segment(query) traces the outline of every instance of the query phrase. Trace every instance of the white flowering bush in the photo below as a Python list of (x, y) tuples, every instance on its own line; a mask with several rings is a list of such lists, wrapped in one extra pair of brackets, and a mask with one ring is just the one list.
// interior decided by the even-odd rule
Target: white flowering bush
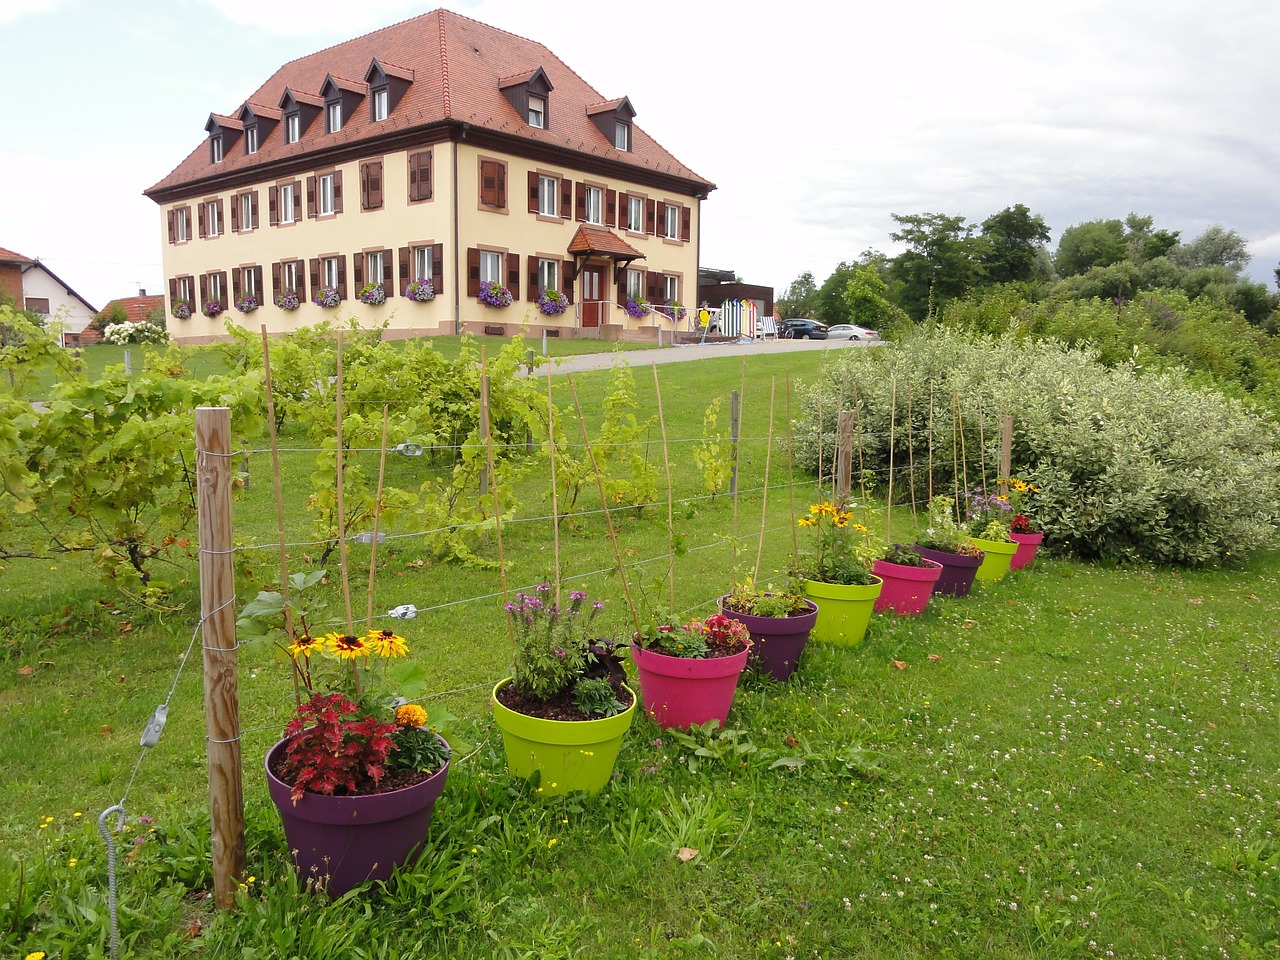
[(857, 410), (863, 463), (869, 477), (884, 478), (889, 459), (891, 394), (897, 393), (893, 427), (896, 500), (906, 500), (909, 464), (914, 460), (917, 499), (927, 499), (930, 422), (933, 430), (934, 487), (952, 489), (953, 442), (963, 454), (961, 485), (981, 482), (983, 461), (990, 481), (996, 477), (1002, 418), (1007, 412), (1013, 419), (1012, 472), (1037, 486), (1037, 516), (1051, 545), (1082, 557), (1189, 565), (1208, 563), (1275, 544), (1280, 526), (1280, 427), (1236, 401), (1192, 384), (1182, 370), (1149, 373), (1132, 364), (1104, 368), (1088, 350), (1068, 348), (1054, 342), (1028, 343), (934, 330), (874, 351), (847, 351), (826, 366), (822, 425), (817, 424), (818, 387), (808, 383), (800, 391), (806, 415), (798, 426), (797, 461), (815, 470), (820, 428), (828, 471), (836, 434), (837, 409)]
[(150, 343), (160, 344), (168, 342), (168, 334), (163, 328), (153, 323), (144, 321), (137, 323), (125, 322), (106, 325), (104, 329), (102, 339), (104, 343), (114, 345), (124, 345)]

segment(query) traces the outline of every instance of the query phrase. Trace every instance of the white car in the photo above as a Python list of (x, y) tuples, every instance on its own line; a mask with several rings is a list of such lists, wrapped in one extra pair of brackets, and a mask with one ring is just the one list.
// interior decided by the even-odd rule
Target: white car
[(853, 324), (836, 324), (828, 328), (827, 339), (832, 340), (879, 340), (879, 334), (873, 330)]

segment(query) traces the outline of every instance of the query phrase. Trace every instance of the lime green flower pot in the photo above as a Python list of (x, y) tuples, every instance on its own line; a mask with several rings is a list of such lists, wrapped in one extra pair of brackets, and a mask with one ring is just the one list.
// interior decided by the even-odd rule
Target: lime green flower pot
[(1012, 559), (1018, 548), (1018, 544), (1014, 542), (989, 540), (970, 537), (970, 541), (984, 552), (984, 558), (976, 573), (976, 580), (993, 581), (1001, 579), (1009, 572)]
[(806, 580), (804, 584), (804, 595), (818, 605), (817, 619), (811, 634), (813, 640), (842, 645), (857, 645), (863, 640), (875, 603), (881, 592), (882, 582), (878, 576), (872, 585), (845, 585)]
[(576, 791), (599, 793), (611, 778), (623, 737), (631, 724), (638, 699), (632, 691), (632, 703), (625, 711), (615, 716), (583, 721), (559, 721), (534, 717), (511, 710), (497, 700), (498, 690), (512, 681), (510, 677), (496, 684), (492, 694), (495, 720), (502, 732), (508, 769), (511, 774), (525, 779), (540, 772), (540, 791), (543, 796), (567, 794)]

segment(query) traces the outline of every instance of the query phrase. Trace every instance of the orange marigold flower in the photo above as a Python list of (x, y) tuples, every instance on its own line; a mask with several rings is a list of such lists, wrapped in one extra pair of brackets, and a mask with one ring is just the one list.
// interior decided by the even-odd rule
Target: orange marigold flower
[(395, 709), (395, 719), (398, 724), (404, 727), (421, 727), (426, 725), (428, 720), (428, 712), (419, 705), (410, 703), (403, 705)]

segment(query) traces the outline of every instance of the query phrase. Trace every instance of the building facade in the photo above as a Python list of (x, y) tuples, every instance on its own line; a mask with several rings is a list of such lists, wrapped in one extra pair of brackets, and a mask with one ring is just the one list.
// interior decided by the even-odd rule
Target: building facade
[(648, 337), (687, 324), (681, 308), (696, 296), (701, 202), (715, 186), (685, 167), (636, 124), (629, 98), (606, 100), (543, 45), (439, 9), (286, 64), (230, 115), (210, 114), (205, 139), (170, 175), (144, 192), (159, 205), (171, 336), (183, 342), (207, 342), (225, 334), (226, 321), (280, 333), (329, 318), (388, 326), (387, 336), (550, 329), (563, 336)]
[(38, 314), (58, 332), (63, 346), (80, 346), (87, 327), (98, 311), (38, 259), (32, 259), (10, 250), (0, 248), (0, 296), (11, 298), (18, 307)]

